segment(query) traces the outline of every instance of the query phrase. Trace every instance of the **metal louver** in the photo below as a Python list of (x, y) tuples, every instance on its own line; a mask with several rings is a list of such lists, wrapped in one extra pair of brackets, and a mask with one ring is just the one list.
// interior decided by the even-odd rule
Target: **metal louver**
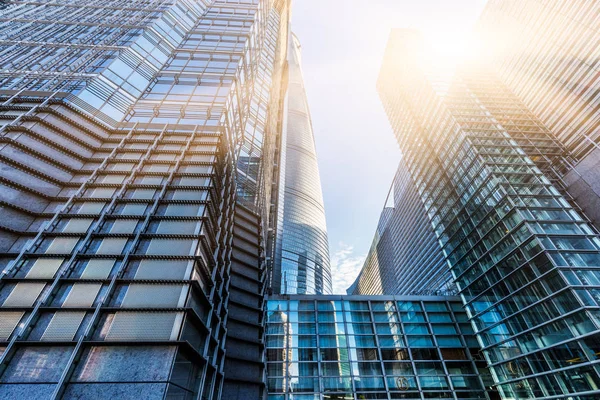
[(72, 341), (86, 313), (77, 311), (75, 312), (56, 312), (41, 338), (42, 341)]
[(60, 266), (64, 260), (63, 258), (40, 258), (36, 260), (26, 276), (26, 278), (33, 278), (50, 279), (54, 277)]
[(0, 340), (4, 341), (8, 340), (14, 330), (23, 316), (24, 312), (17, 311), (13, 312), (0, 312)]
[(166, 307), (178, 307), (182, 306), (181, 302), (185, 300), (182, 296), (183, 285), (161, 284), (162, 285), (150, 284), (131, 284), (128, 289), (122, 303), (122, 307)]
[(146, 251), (146, 254), (153, 255), (174, 255), (185, 256), (190, 255), (191, 248), (198, 242), (193, 239), (152, 239)]
[(92, 259), (88, 261), (88, 262), (81, 276), (82, 279), (106, 279), (109, 275), (112, 268), (115, 262), (115, 259)]
[(95, 219), (89, 219), (73, 218), (68, 221), (66, 225), (62, 230), (62, 232), (71, 233), (85, 233), (94, 220)]
[[(128, 312), (124, 311), (116, 313), (106, 337), (107, 341), (118, 340), (116, 341), (141, 340), (175, 340), (178, 332), (182, 313), (140, 312)], [(176, 327), (175, 322), (178, 322)]]
[(94, 283), (93, 284), (81, 283), (75, 283), (72, 288), (64, 302), (62, 307), (91, 307), (102, 285)]
[(181, 260), (180, 261), (166, 260), (150, 260), (146, 259), (141, 261), (135, 275), (135, 279), (185, 279), (188, 268), (189, 262)]
[(16, 284), (16, 285), (8, 297), (7, 297), (2, 306), (5, 307), (31, 307), (42, 291), (46, 284), (44, 283), (34, 282), (30, 283), (26, 282), (21, 282)]
[(55, 237), (48, 247), (45, 252), (47, 254), (55, 253), (58, 254), (63, 254), (70, 253), (73, 249), (79, 240), (79, 238), (63, 237)]
[(96, 254), (121, 254), (121, 253), (127, 242), (127, 238), (104, 238), (102, 242), (96, 252)]

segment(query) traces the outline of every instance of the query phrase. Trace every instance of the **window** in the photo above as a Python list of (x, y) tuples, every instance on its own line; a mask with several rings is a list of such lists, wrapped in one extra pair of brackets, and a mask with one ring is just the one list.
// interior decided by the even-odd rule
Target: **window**
[(109, 188), (100, 187), (89, 190), (86, 191), (86, 197), (97, 198), (108, 198), (112, 197), (116, 190), (115, 188)]
[(25, 313), (20, 311), (13, 311), (15, 312), (7, 311), (0, 311), (0, 340), (7, 341), (10, 337)]
[(128, 204), (123, 205), (121, 210), (120, 215), (143, 215), (146, 209), (147, 205), (146, 203), (128, 203)]
[(84, 311), (75, 311), (71, 312), (56, 312), (53, 316), (46, 328), (41, 338), (42, 341), (72, 341), (74, 338), (86, 314)]

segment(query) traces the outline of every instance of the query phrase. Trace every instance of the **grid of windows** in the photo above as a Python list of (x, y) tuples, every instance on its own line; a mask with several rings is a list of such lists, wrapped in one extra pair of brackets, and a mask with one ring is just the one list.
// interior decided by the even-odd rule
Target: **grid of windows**
[(467, 318), (457, 298), (433, 297), (289, 296), (283, 297), (271, 296), (267, 302), (267, 367), (269, 400), (308, 399), (495, 399), (497, 393), (486, 389), (491, 379), (479, 354), (479, 347)]
[[(396, 31), (392, 35), (377, 85), (410, 172), (450, 266), (452, 273), (495, 379), (504, 397), (517, 399), (596, 395), (600, 392), (600, 376), (596, 368), (600, 323), (598, 319), (597, 282), (578, 277), (596, 274), (600, 259), (600, 239), (580, 213), (569, 203), (561, 187), (552, 183), (553, 174), (567, 158), (561, 155), (560, 148), (548, 132), (484, 66), (460, 66), (452, 71), (443, 71), (417, 57), (397, 57), (408, 47), (421, 46), (420, 39), (412, 32)], [(564, 351), (573, 356), (568, 358), (557, 357), (555, 351)]]
[[(261, 195), (259, 173), (269, 182), (270, 145), (276, 132), (268, 131), (279, 118), (280, 73), (285, 59), (288, 11), (286, 1), (230, 0), (197, 1), (177, 0), (101, 1), (100, 2), (12, 2), (3, 7), (0, 30), (1, 134), (7, 144), (0, 149), (3, 218), (0, 222), (1, 274), (0, 285), (0, 398), (144, 398), (219, 399), (222, 391), (229, 298), (235, 202), (247, 193), (255, 212)], [(244, 149), (248, 149), (259, 168), (248, 172)], [(260, 238), (248, 250), (258, 257)], [(243, 176), (251, 176), (255, 185), (246, 189)], [(263, 149), (269, 157), (261, 171)], [(258, 270), (258, 260), (247, 261)]]
[(488, 2), (478, 23), (477, 32), (486, 44), (487, 54), (499, 77), (550, 130), (573, 155), (577, 163), (563, 175), (569, 191), (598, 229), (600, 229), (600, 203), (597, 171), (600, 167), (600, 114), (598, 110), (598, 88), (600, 81), (597, 62), (598, 58), (600, 34), (596, 28), (600, 4), (593, 1), (545, 1), (529, 0), (519, 1), (493, 0)]
[[(3, 300), (0, 318), (4, 321), (1, 339), (8, 344), (2, 360), (9, 365), (2, 375), (0, 392), (9, 397), (13, 393), (49, 395), (56, 392), (72, 396), (92, 396), (96, 389), (80, 382), (104, 382), (109, 390), (120, 390), (123, 396), (138, 390), (153, 392), (153, 385), (168, 385), (167, 392), (196, 393), (198, 377), (182, 385), (177, 374), (169, 375), (169, 364), (194, 356), (205, 361), (188, 365), (205, 369), (205, 383), (210, 393), (218, 383), (217, 372), (224, 355), (222, 347), (224, 331), (219, 325), (221, 303), (226, 296), (222, 284), (214, 291), (213, 284), (227, 280), (226, 271), (213, 256), (218, 247), (218, 218), (230, 206), (232, 181), (225, 172), (224, 143), (220, 134), (205, 126), (200, 135), (196, 127), (187, 131), (180, 125), (162, 130), (115, 130), (106, 139), (103, 146), (112, 150), (107, 158), (92, 156), (89, 161), (98, 160), (101, 164), (36, 237), (16, 258), (4, 273), (0, 295)], [(116, 379), (86, 373), (86, 378), (81, 381), (77, 371), (69, 373), (72, 356), (83, 357), (78, 368), (89, 371), (119, 352), (130, 353), (132, 358), (125, 363), (110, 364), (110, 368), (137, 367), (136, 363), (143, 354), (150, 360), (164, 352), (159, 370), (163, 377), (148, 377), (140, 380), (157, 381), (128, 388), (123, 377)], [(64, 363), (47, 364), (47, 376), (37, 372), (21, 357), (35, 358), (39, 348), (30, 346), (29, 342), (46, 342), (55, 346), (45, 348), (49, 357), (62, 359)], [(138, 353), (125, 346), (107, 346), (99, 343), (143, 341), (156, 343)], [(191, 348), (185, 352), (175, 347), (158, 346), (158, 342), (177, 341), (183, 338), (191, 342)], [(134, 167), (125, 172), (121, 165), (134, 162)], [(192, 196), (175, 197), (178, 192), (188, 193)], [(18, 376), (10, 369), (19, 365)], [(155, 155), (173, 156), (156, 160)], [(94, 354), (88, 361), (85, 355)], [(92, 347), (87, 341), (98, 343)]]
[(419, 194), (411, 178), (406, 164), (401, 160), (398, 167), (386, 204), (390, 201), (389, 196), (393, 195), (393, 207), (385, 207), (381, 214), (378, 226), (369, 252), (359, 275), (348, 290), (348, 294), (363, 295), (410, 295), (456, 294), (456, 290), (441, 247), (432, 228)]

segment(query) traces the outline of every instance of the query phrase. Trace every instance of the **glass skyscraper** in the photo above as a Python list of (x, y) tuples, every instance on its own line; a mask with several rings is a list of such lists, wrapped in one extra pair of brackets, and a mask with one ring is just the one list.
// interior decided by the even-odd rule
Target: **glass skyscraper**
[(598, 107), (598, 88), (600, 84), (598, 70), (598, 43), (600, 36), (597, 26), (597, 16), (600, 11), (600, 4), (595, 1), (583, 1), (489, 0), (478, 24), (477, 30), (480, 35), (500, 80), (539, 118), (571, 153), (574, 159), (573, 166), (562, 177), (569, 192), (596, 226), (600, 229), (600, 176), (597, 172), (600, 168), (600, 115)]
[(398, 166), (388, 198), (392, 197), (393, 205), (385, 207), (381, 214), (379, 223), (370, 249), (360, 273), (356, 280), (348, 290), (348, 294), (361, 295), (388, 295), (451, 294), (456, 292), (449, 269), (440, 245), (428, 219), (425, 208), (405, 163), (402, 159)]
[(330, 294), (332, 289), (328, 242), (324, 207), (317, 159), (311, 120), (301, 69), (301, 48), (298, 40), (293, 34), (290, 39), (288, 54), (288, 85), (284, 106), (286, 110), (280, 146), (279, 171), (279, 189), (277, 235), (272, 276), (272, 288), (275, 293), (290, 294)]
[(0, 287), (0, 398), (44, 399), (57, 398), (229, 399), (261, 396), (264, 389), (262, 342), (264, 272), (261, 235), (268, 221), (278, 132), (283, 110), (281, 97), (287, 49), (289, 3), (283, 0), (169, 0), (131, 1), (3, 2), (0, 29), (0, 200), (3, 204), (0, 225), (1, 276)]
[(451, 269), (452, 274), (500, 393), (506, 399), (551, 398), (595, 399), (600, 393), (600, 379), (597, 363), (600, 346), (599, 292), (600, 240), (588, 221), (574, 208), (554, 176), (560, 169), (569, 167), (569, 158), (553, 135), (485, 65), (460, 65), (453, 69), (439, 68), (439, 61), (426, 52), (418, 35), (411, 31), (397, 30), (391, 34), (378, 83), (378, 90), (401, 148), (405, 161)]

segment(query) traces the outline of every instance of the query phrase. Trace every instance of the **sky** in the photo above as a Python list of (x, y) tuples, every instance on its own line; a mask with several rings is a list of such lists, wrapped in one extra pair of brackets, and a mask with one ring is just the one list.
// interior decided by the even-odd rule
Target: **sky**
[(341, 294), (353, 282), (361, 268), (368, 251), (400, 157), (400, 152), (375, 89), (377, 76), (390, 30), (394, 28), (417, 28), (433, 43), (447, 49), (465, 38), (483, 9), (485, 0), (293, 0), (292, 28), (302, 44), (302, 67), (312, 119), (320, 170), (327, 219), (334, 293)]

